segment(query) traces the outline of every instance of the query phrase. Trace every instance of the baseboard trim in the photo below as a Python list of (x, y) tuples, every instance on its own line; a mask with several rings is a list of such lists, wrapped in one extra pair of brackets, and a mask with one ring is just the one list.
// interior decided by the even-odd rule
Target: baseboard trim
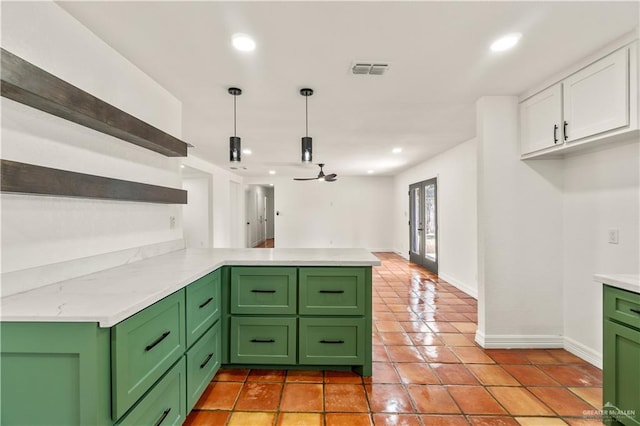
[(463, 292), (477, 300), (478, 295), (477, 288), (473, 288), (462, 282), (449, 275), (441, 273), (437, 276), (458, 289)]
[(603, 364), (602, 357), (602, 353), (600, 353), (571, 338), (564, 336), (564, 349), (573, 354), (595, 366), (601, 369)]
[(476, 334), (476, 340), (483, 348), (492, 349), (525, 349), (529, 348), (533, 349), (542, 348), (564, 348), (564, 340), (562, 336), (558, 335), (485, 335), (478, 331)]

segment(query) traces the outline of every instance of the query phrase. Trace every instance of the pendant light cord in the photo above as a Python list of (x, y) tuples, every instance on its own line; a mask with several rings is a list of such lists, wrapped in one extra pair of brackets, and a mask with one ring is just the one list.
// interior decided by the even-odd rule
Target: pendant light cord
[(234, 94), (233, 96), (234, 100), (234, 137), (236, 137), (236, 97), (238, 97)]
[(308, 136), (308, 96), (305, 96), (305, 134), (307, 138)]

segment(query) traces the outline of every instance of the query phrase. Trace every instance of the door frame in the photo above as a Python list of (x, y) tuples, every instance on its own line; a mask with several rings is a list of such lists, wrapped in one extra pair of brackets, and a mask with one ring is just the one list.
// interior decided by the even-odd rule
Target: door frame
[[(419, 265), (436, 274), (438, 273), (439, 248), (439, 241), (438, 186), (438, 176), (418, 182), (409, 185), (409, 257), (411, 262)], [(428, 185), (434, 185), (435, 217), (435, 228), (434, 232), (435, 240), (435, 258), (431, 259), (426, 256), (426, 211), (425, 207), (426, 189)], [(418, 252), (413, 252), (414, 230), (418, 232)], [(417, 211), (418, 217), (417, 219), (418, 223), (414, 229), (414, 223), (416, 220), (414, 216), (416, 212), (415, 205), (416, 201), (415, 196), (416, 189), (418, 196), (418, 207)]]

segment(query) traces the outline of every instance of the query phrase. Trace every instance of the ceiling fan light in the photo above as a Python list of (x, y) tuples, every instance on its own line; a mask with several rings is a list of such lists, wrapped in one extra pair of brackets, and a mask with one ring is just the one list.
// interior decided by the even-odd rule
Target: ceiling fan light
[(302, 154), (301, 159), (303, 163), (311, 163), (312, 161), (312, 138), (310, 137), (302, 137), (301, 140), (301, 152)]
[(237, 163), (241, 162), (241, 152), (242, 154), (241, 145), (241, 138), (236, 136), (231, 136), (229, 142), (230, 158), (230, 162)]

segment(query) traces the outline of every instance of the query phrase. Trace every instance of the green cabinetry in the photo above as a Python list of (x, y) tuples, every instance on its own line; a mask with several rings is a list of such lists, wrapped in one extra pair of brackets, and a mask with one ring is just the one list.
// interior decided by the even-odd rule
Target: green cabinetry
[(2, 322), (0, 326), (0, 342), (2, 351), (0, 355), (1, 399), (0, 425), (62, 425), (111, 425), (110, 382), (109, 329), (99, 328), (96, 323), (24, 323)]
[(603, 409), (605, 413), (604, 419), (607, 424), (640, 425), (640, 294), (630, 292), (604, 285), (604, 323), (603, 368)]
[(217, 271), (170, 295), (110, 328), (102, 328), (96, 323), (0, 322), (1, 424), (6, 425), (144, 425), (180, 425), (221, 365), (220, 300), (220, 271)]
[(307, 366), (312, 368), (341, 369), (351, 368), (365, 376), (371, 376), (371, 268), (363, 267), (230, 267), (226, 273), (230, 276), (228, 289), (223, 285), (222, 293), (223, 303), (223, 341), (230, 344), (222, 362), (233, 365), (298, 367)]

